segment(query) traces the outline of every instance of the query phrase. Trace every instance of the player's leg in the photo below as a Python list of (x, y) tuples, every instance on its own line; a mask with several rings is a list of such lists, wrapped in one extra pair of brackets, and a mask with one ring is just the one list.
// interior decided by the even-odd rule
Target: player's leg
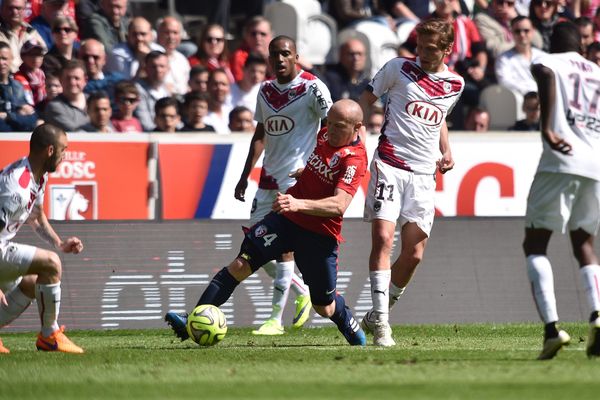
[(54, 252), (37, 248), (27, 273), (37, 275), (35, 287), (35, 296), (42, 326), (36, 342), (36, 346), (38, 350), (47, 351), (58, 351), (72, 353), (83, 353), (83, 349), (73, 343), (64, 333), (64, 326), (58, 326), (58, 318), (60, 310), (62, 266), (59, 256)]
[(309, 287), (313, 307), (318, 314), (329, 319), (334, 322), (349, 344), (364, 346), (366, 342), (365, 334), (351, 312), (344, 299), (336, 290), (337, 276), (337, 242), (333, 238), (304, 231), (300, 239), (295, 243), (296, 259), (300, 270)]
[(590, 327), (586, 352), (589, 357), (600, 357), (600, 268), (598, 256), (594, 249), (594, 240), (600, 225), (600, 182), (585, 178), (579, 178), (581, 184), (577, 200), (573, 206), (569, 225), (570, 237), (574, 255), (580, 267), (580, 279), (589, 307), (590, 315), (589, 319)]
[(37, 277), (34, 275), (25, 275), (20, 281), (15, 281), (13, 285), (5, 286), (0, 288), (4, 292), (6, 303), (0, 302), (0, 328), (1, 328), (9, 324), (21, 315), (30, 305), (35, 297), (35, 284)]

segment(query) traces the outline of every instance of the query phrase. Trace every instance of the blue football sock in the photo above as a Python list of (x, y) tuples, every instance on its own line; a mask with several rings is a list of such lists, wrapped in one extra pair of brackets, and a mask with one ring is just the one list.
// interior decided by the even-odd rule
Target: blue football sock
[(335, 300), (336, 305), (334, 313), (329, 319), (336, 324), (339, 330), (351, 345), (365, 345), (365, 337), (364, 333), (355, 319), (352, 313), (345, 303), (345, 299), (341, 295), (337, 294)]
[(227, 267), (224, 267), (215, 275), (210, 283), (201, 296), (196, 306), (209, 303), (218, 307), (227, 301), (239, 283), (228, 271)]

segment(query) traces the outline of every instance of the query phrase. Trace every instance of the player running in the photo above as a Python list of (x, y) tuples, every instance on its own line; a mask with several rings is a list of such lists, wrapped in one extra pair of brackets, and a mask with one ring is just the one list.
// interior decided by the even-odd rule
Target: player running
[[(370, 169), (371, 176), (365, 206), (365, 219), (372, 222), (372, 247), (369, 262), (369, 271), (373, 307), (364, 317), (361, 324), (365, 331), (373, 333), (375, 346), (395, 346), (389, 322), (389, 310), (404, 291), (422, 258), (433, 223), (436, 163), (440, 173), (448, 172), (454, 165), (448, 140), (448, 131), (445, 119), (457, 102), (464, 88), (464, 80), (458, 75), (450, 71), (443, 61), (451, 52), (454, 39), (453, 25), (438, 19), (430, 19), (419, 24), (416, 28), (418, 57), (414, 59), (399, 57), (388, 62), (377, 73), (361, 97), (361, 103), (366, 111), (380, 97), (387, 93), (384, 122), (376, 151)], [(390, 267), (390, 260), (395, 228), (398, 219), (401, 227), (401, 251), (397, 260)]]
[[(54, 172), (62, 160), (67, 146), (67, 136), (63, 130), (50, 124), (44, 124), (35, 128), (31, 136), (29, 155), (12, 163), (0, 171), (0, 328), (6, 326), (23, 313), (35, 298), (37, 302), (42, 326), (36, 342), (37, 350), (73, 353), (83, 353), (82, 349), (70, 341), (64, 333), (64, 326), (59, 326), (57, 322), (61, 298), (61, 289), (60, 285), (62, 272), (61, 260), (55, 252), (17, 243), (10, 242), (23, 224), (28, 223), (40, 237), (53, 247), (67, 253), (77, 254), (83, 250), (83, 244), (79, 238), (72, 236), (63, 241), (51, 227), (43, 210), (43, 200), (49, 172)], [(9, 353), (0, 340), (0, 353)]]
[[(251, 170), (264, 150), (263, 165), (259, 182), (259, 188), (253, 201), (250, 222), (251, 226), (264, 218), (269, 212), (278, 192), (283, 192), (295, 183), (293, 173), (304, 166), (316, 143), (316, 135), (332, 103), (330, 94), (326, 86), (315, 76), (297, 68), (298, 57), (295, 43), (290, 37), (278, 36), (269, 43), (269, 60), (271, 68), (275, 73), (277, 79), (264, 82), (260, 88), (255, 115), (257, 126), (251, 142), (245, 165), (235, 191), (236, 200), (245, 201), (245, 192)], [(276, 261), (269, 261), (263, 268), (274, 281), (271, 317), (253, 334), (264, 335), (276, 335), (283, 334), (282, 316), (290, 288), (296, 293), (293, 327), (300, 327), (308, 320), (311, 304), (307, 289), (300, 278), (294, 272), (294, 259), (292, 253), (283, 255)]]
[[(287, 252), (293, 251), (299, 269), (309, 287), (313, 307), (318, 314), (333, 321), (350, 344), (365, 346), (366, 340), (365, 335), (340, 294), (336, 292), (338, 243), (341, 239), (341, 231), (343, 215), (357, 190), (366, 171), (367, 159), (365, 147), (359, 137), (359, 133), (364, 134), (363, 117), (359, 104), (351, 100), (340, 100), (331, 107), (328, 115), (327, 126), (318, 133), (317, 143), (295, 185), (290, 188), (286, 194), (278, 193), (272, 205), (272, 212), (252, 227), (246, 235), (237, 258), (216, 274), (200, 298), (198, 304), (212, 304), (218, 306), (226, 302), (240, 282), (244, 280), (267, 262)], [(184, 340), (189, 337), (186, 330), (187, 314), (183, 315), (169, 312), (167, 320), (177, 336)]]
[(532, 71), (538, 85), (541, 109), (541, 127), (543, 150), (527, 201), (525, 237), (523, 247), (526, 256), (528, 276), (531, 283), (535, 303), (545, 326), (543, 350), (537, 359), (543, 360), (553, 358), (561, 348), (570, 342), (569, 334), (557, 327), (558, 316), (554, 288), (552, 267), (547, 256), (547, 247), (553, 231), (565, 233), (568, 228), (574, 255), (579, 264), (580, 278), (590, 309), (590, 331), (587, 347), (587, 356), (600, 357), (600, 268), (593, 243), (600, 224), (600, 115), (598, 104), (600, 93), (600, 68), (580, 55), (580, 36), (575, 24), (565, 22), (554, 26), (551, 38), (550, 53), (533, 60)]

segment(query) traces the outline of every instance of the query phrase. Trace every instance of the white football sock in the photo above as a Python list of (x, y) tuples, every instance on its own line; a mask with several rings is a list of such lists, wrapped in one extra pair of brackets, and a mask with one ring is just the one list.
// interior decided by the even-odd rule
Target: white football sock
[(390, 310), (399, 299), (400, 297), (404, 292), (406, 288), (404, 287), (398, 287), (392, 282), (390, 282), (389, 293), (389, 308)]
[(377, 271), (370, 271), (369, 274), (371, 286), (371, 291), (373, 307), (374, 312), (378, 321), (383, 322), (388, 322), (389, 318), (389, 289), (391, 277), (391, 270), (381, 270)]
[(528, 275), (530, 281), (532, 285), (532, 291), (537, 308), (541, 318), (545, 324), (552, 322), (558, 321), (557, 309), (554, 288), (554, 284), (552, 268), (549, 259), (544, 255), (531, 255), (526, 258)]
[(596, 311), (600, 311), (600, 266), (596, 264), (591, 264), (580, 268), (580, 272), (581, 282), (590, 308), (590, 312)]
[(5, 294), (8, 305), (0, 304), (0, 328), (1, 328), (11, 323), (27, 309), (31, 303), (33, 299), (30, 298), (23, 293), (17, 285), (12, 290)]
[(293, 290), (296, 295), (296, 296), (303, 295), (307, 295), (309, 292), (307, 285), (305, 284), (304, 283), (302, 278), (294, 272), (293, 271), (290, 288)]
[(57, 320), (59, 314), (61, 295), (61, 291), (60, 282), (55, 284), (35, 284), (35, 294), (41, 321), (42, 321), (42, 336), (47, 337), (59, 328)]
[(273, 283), (274, 286), (272, 303), (273, 307), (271, 318), (277, 318), (281, 323), (283, 310), (287, 301), (289, 289), (294, 271), (295, 261), (287, 261), (285, 262), (277, 262), (276, 273), (276, 277)]
[(273, 279), (277, 278), (276, 277), (276, 261), (274, 260), (272, 260), (268, 262), (261, 267), (267, 274), (269, 276)]

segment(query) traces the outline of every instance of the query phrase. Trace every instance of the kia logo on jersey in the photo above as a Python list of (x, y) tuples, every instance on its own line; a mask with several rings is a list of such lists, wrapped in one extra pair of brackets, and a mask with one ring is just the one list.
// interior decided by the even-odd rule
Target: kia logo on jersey
[(293, 120), (287, 116), (279, 115), (274, 115), (266, 119), (264, 123), (264, 128), (266, 133), (272, 136), (279, 136), (284, 135), (288, 133), (293, 129), (295, 125)]
[(406, 105), (405, 109), (408, 114), (411, 118), (424, 125), (429, 126), (437, 126), (442, 122), (443, 118), (443, 113), (441, 109), (433, 104), (422, 101), (412, 101)]

